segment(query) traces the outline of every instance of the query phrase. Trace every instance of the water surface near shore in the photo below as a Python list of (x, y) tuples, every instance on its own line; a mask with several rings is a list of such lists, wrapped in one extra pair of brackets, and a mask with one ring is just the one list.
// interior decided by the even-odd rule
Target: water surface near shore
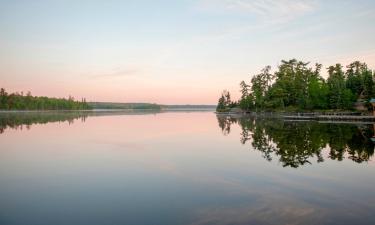
[(375, 224), (375, 172), (373, 135), (373, 124), (343, 124), (302, 121), (288, 121), (247, 117), (234, 118), (229, 116), (218, 116), (211, 112), (107, 112), (103, 113), (77, 112), (51, 113), (4, 113), (0, 115), (0, 224), (221, 224)]

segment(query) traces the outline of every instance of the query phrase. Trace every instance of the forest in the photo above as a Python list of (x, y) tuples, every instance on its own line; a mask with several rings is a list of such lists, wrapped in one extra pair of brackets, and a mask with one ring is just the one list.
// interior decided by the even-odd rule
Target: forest
[(332, 65), (326, 68), (327, 76), (326, 80), (322, 75), (322, 64), (317, 63), (313, 66), (309, 66), (310, 62), (305, 62), (293, 59), (287, 61), (283, 59), (276, 70), (272, 74), (270, 65), (263, 68), (260, 73), (253, 76), (249, 82), (241, 81), (240, 85), (241, 97), (238, 101), (232, 101), (230, 93), (224, 90), (218, 101), (217, 112), (228, 112), (235, 108), (245, 111), (303, 111), (326, 110), (354, 110), (356, 105), (362, 105), (365, 109), (370, 107), (369, 100), (375, 96), (374, 73), (365, 63), (358, 61), (351, 63), (344, 68), (341, 64)]
[(80, 101), (75, 100), (72, 96), (67, 99), (65, 98), (53, 98), (41, 96), (32, 96), (29, 91), (25, 96), (23, 92), (19, 93), (18, 92), (12, 93), (7, 93), (5, 89), (1, 87), (0, 92), (0, 110), (81, 110), (92, 109), (86, 102), (84, 98)]

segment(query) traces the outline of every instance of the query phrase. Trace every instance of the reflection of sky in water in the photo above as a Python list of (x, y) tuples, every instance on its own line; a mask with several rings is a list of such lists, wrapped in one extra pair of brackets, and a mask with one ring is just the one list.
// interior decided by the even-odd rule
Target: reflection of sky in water
[(358, 164), (349, 160), (340, 161), (329, 160), (298, 168), (284, 168), (275, 160), (268, 162), (264, 160), (259, 152), (250, 150), (251, 145), (241, 145), (239, 141), (241, 129), (237, 126), (232, 126), (230, 135), (224, 137), (218, 127), (216, 116), (208, 111), (198, 113), (169, 113), (145, 115), (124, 115), (93, 117), (88, 117), (85, 122), (76, 121), (70, 124), (66, 122), (32, 125), (30, 130), (17, 130), (9, 129), (0, 135), (0, 224), (187, 224), (371, 224), (375, 223), (373, 216), (375, 212), (375, 168), (373, 162)]

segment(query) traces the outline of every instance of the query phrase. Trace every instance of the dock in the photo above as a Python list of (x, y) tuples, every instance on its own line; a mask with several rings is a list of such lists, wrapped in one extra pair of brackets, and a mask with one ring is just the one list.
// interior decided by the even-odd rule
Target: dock
[(327, 121), (358, 121), (375, 122), (375, 116), (354, 115), (353, 115), (287, 115), (282, 117), (285, 119), (292, 120), (308, 120)]

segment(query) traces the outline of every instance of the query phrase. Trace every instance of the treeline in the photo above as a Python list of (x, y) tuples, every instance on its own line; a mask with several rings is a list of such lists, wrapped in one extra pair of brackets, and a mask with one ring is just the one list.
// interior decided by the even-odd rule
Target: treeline
[(89, 106), (95, 109), (116, 109), (120, 110), (120, 109), (139, 110), (161, 110), (161, 106), (157, 104), (151, 103), (124, 103), (106, 102), (88, 102)]
[(22, 92), (20, 93), (17, 92), (13, 93), (7, 93), (5, 89), (1, 87), (0, 92), (0, 110), (79, 110), (92, 109), (87, 103), (85, 99), (83, 99), (80, 101), (76, 101), (72, 96), (67, 99), (63, 98), (54, 98), (44, 97), (32, 96), (29, 91), (25, 96)]
[(219, 99), (217, 107), (217, 111), (222, 112), (228, 111), (235, 107), (239, 108), (246, 111), (266, 111), (283, 110), (287, 111), (306, 110), (352, 110), (357, 100), (366, 107), (370, 106), (369, 101), (375, 94), (374, 75), (373, 71), (369, 69), (365, 63), (356, 61), (346, 66), (346, 71), (341, 64), (327, 67), (328, 78), (324, 79), (321, 74), (322, 65), (320, 63), (310, 68), (308, 62), (304, 62), (293, 59), (288, 61), (283, 60), (274, 73), (271, 73), (271, 67), (267, 66), (258, 74), (252, 77), (250, 83), (243, 81), (240, 83), (241, 93), (241, 97), (239, 101), (232, 101), (228, 91), (224, 91)]

